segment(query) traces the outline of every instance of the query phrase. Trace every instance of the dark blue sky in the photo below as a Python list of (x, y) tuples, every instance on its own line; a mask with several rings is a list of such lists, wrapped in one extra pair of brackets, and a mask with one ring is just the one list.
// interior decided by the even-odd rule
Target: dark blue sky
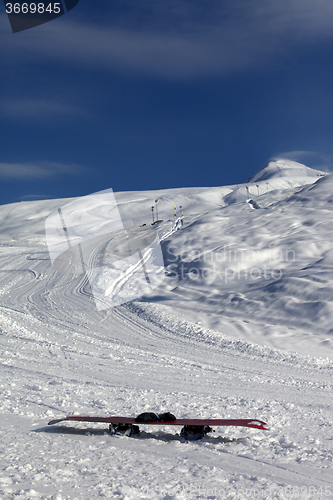
[(195, 186), (217, 186), (243, 182), (271, 157), (284, 156), (317, 168), (333, 169), (333, 1), (329, 0), (156, 0), (100, 0), (96, 2), (80, 0), (79, 4), (66, 15), (38, 27), (13, 34), (2, 3), (0, 10), (1, 79), (0, 180), (0, 204), (29, 199), (79, 196), (110, 188), (116, 191), (140, 190)]

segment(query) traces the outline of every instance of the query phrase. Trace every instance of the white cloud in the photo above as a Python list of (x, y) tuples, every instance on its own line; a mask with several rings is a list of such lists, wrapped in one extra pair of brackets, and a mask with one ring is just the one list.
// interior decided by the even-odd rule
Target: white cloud
[(56, 102), (51, 100), (50, 101), (41, 99), (3, 99), (0, 100), (0, 111), (3, 116), (26, 118), (32, 119), (37, 118), (47, 119), (56, 117), (84, 115), (82, 110), (74, 106), (63, 103)]
[(50, 199), (54, 198), (54, 197), (50, 195), (36, 194), (28, 194), (19, 198), (18, 201), (34, 201), (39, 200)]
[(282, 158), (287, 159), (298, 162), (304, 164), (309, 167), (327, 172), (333, 172), (333, 155), (328, 155), (319, 153), (314, 151), (300, 150), (294, 150), (296, 151), (283, 152), (276, 155), (271, 160)]
[(38, 162), (29, 164), (17, 163), (0, 163), (0, 179), (5, 180), (14, 179), (18, 180), (29, 179), (45, 179), (67, 174), (72, 175), (81, 174), (88, 171), (88, 168), (77, 165), (66, 165), (58, 163), (45, 161), (43, 162)]
[[(306, 48), (312, 44), (324, 41), (333, 41), (333, 0), (250, 0), (239, 0), (235, 2), (209, 2), (215, 6), (211, 14), (201, 20), (192, 15), (191, 5), (187, 3), (188, 15), (184, 6), (177, 23), (173, 25), (161, 26), (151, 18), (143, 19), (138, 29), (129, 13), (132, 24), (120, 23), (107, 27), (69, 22), (64, 17), (52, 22), (52, 30), (45, 31), (45, 27), (34, 28), (35, 36), (31, 35), (32, 30), (4, 38), (6, 56), (16, 60), (21, 64), (38, 61), (42, 58), (67, 63), (104, 68), (108, 70), (130, 72), (136, 75), (151, 76), (175, 79), (184, 79), (209, 76), (216, 74), (228, 74), (251, 67), (266, 64), (275, 64), (282, 57), (289, 57), (295, 49)], [(37, 36), (39, 30), (43, 30), (43, 37)], [(171, 14), (177, 19), (177, 12)], [(154, 30), (155, 25), (160, 27)]]

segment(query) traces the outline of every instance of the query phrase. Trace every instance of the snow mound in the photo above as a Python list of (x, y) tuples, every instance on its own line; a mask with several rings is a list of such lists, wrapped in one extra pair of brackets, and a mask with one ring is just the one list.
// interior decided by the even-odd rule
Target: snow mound
[(250, 208), (256, 209), (260, 209), (260, 207), (258, 203), (254, 200), (252, 199), (248, 199), (247, 201), (246, 199), (247, 203), (252, 207)]
[[(286, 199), (286, 191), (294, 188), (312, 185), (327, 175), (325, 172), (310, 168), (302, 164), (290, 160), (282, 159), (270, 160), (263, 168), (256, 172), (253, 176), (249, 178), (247, 182), (236, 186), (230, 186), (230, 192), (225, 195), (223, 199), (224, 205), (231, 205), (237, 203), (243, 203), (249, 199), (259, 196), (267, 194), (272, 191), (281, 190), (281, 199)], [(251, 208), (258, 208), (252, 206), (250, 203)]]
[(254, 174), (249, 180), (249, 182), (255, 182), (274, 179), (283, 177), (284, 178), (289, 178), (293, 179), (298, 178), (309, 178), (309, 183), (315, 182), (313, 178), (318, 178), (327, 174), (319, 170), (313, 169), (306, 166), (300, 163), (293, 161), (285, 159), (275, 159), (269, 161), (266, 165)]

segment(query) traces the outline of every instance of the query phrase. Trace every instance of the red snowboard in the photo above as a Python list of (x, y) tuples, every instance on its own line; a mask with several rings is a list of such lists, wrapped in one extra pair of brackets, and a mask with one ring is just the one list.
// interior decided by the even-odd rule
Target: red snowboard
[(52, 425), (64, 421), (72, 421), (95, 422), (114, 424), (151, 425), (167, 425), (190, 426), (239, 426), (264, 430), (268, 430), (268, 425), (262, 421), (254, 419), (178, 419), (171, 421), (138, 422), (135, 418), (114, 416), (106, 417), (82, 416), (70, 416), (52, 420), (47, 425)]

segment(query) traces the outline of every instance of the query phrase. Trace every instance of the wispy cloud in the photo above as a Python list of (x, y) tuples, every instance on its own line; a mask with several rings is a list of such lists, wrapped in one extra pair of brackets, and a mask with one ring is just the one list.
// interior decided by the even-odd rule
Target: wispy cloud
[[(149, 3), (143, 13), (129, 1), (128, 16), (117, 18), (107, 26), (98, 26), (94, 24), (70, 23), (63, 18), (53, 22), (52, 31), (43, 33), (43, 44), (38, 36), (33, 36), (28, 32), (13, 37), (4, 37), (5, 51), (25, 63), (33, 58), (62, 61), (66, 63), (98, 67), (115, 71), (131, 72), (136, 75), (151, 76), (173, 79), (184, 79), (231, 73), (264, 64), (275, 64), (282, 57), (288, 57), (295, 49), (324, 41), (333, 41), (333, 0), (258, 0), (239, 0), (235, 2), (215, 0), (203, 4), (194, 0), (190, 3), (180, 0), (176, 9), (173, 2), (160, 1), (158, 10), (150, 9)], [(139, 15), (139, 23), (135, 17), (133, 13)]]
[(55, 198), (54, 197), (50, 195), (36, 194), (28, 194), (19, 198), (17, 201), (32, 201), (49, 199)]
[(52, 162), (42, 161), (44, 162), (29, 163), (25, 164), (21, 163), (0, 163), (0, 179), (5, 180), (22, 180), (45, 179), (63, 175), (78, 175), (90, 171), (87, 168), (79, 165), (68, 165)]
[(326, 172), (333, 172), (333, 155), (322, 154), (314, 151), (300, 150), (294, 150), (296, 151), (283, 152), (276, 155), (271, 159), (274, 160), (281, 158), (287, 159), (301, 163), (302, 163), (311, 168), (317, 169)]
[(3, 116), (16, 118), (43, 119), (53, 119), (57, 117), (74, 116), (84, 115), (86, 113), (81, 109), (69, 104), (39, 99), (3, 99), (0, 100), (0, 111)]

